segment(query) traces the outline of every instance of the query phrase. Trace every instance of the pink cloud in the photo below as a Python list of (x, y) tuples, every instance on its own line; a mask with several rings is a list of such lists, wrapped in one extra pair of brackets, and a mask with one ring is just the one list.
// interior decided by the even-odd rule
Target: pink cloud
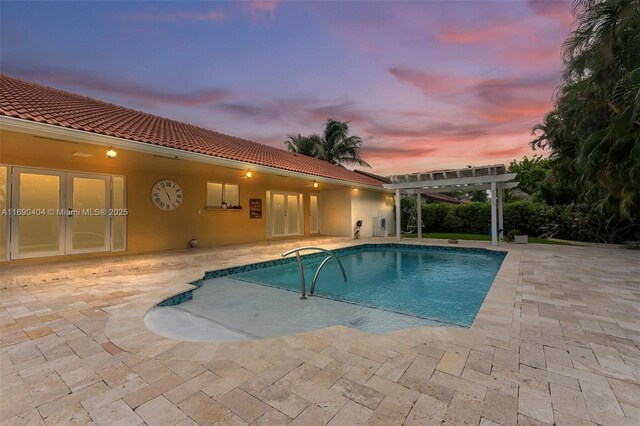
[(509, 148), (497, 149), (491, 149), (482, 151), (482, 155), (490, 157), (497, 157), (501, 158), (508, 157), (520, 157), (532, 151), (528, 146), (523, 144), (522, 146), (518, 146)]
[(539, 47), (526, 49), (511, 49), (503, 52), (502, 57), (510, 63), (516, 65), (523, 67), (529, 67), (534, 66), (547, 67), (554, 66), (558, 67), (561, 63), (561, 45), (553, 45), (555, 46), (543, 47)]
[(242, 8), (248, 12), (251, 16), (253, 20), (270, 19), (274, 17), (276, 8), (277, 8), (278, 0), (238, 0)]
[(524, 120), (541, 119), (552, 107), (552, 94), (555, 87), (558, 83), (559, 76), (543, 76), (539, 77), (491, 79), (476, 85), (473, 91), (480, 103), (470, 106), (470, 110), (478, 116), (492, 123), (508, 122), (512, 120)]
[(473, 28), (450, 27), (442, 28), (436, 34), (437, 39), (444, 42), (460, 44), (471, 44), (492, 42), (501, 41), (510, 35), (522, 31), (522, 26), (516, 22), (510, 22), (498, 23), (492, 22), (492, 23)]
[(538, 0), (529, 0), (528, 4), (531, 9), (538, 14), (560, 22), (564, 26), (568, 28), (573, 24), (574, 18), (572, 14), (572, 1), (560, 1)]
[(26, 70), (19, 71), (18, 75), (26, 79), (40, 81), (60, 87), (65, 86), (68, 90), (87, 89), (102, 92), (110, 96), (117, 95), (129, 98), (142, 105), (154, 105), (171, 104), (192, 107), (197, 107), (220, 103), (230, 98), (232, 93), (224, 89), (211, 88), (182, 93), (159, 91), (134, 81), (107, 77), (66, 70), (35, 70), (31, 68)]
[(168, 22), (191, 21), (200, 21), (202, 22), (223, 20), (226, 16), (222, 12), (214, 11), (203, 12), (185, 11), (177, 11), (177, 12), (161, 14), (153, 14), (143, 13), (131, 15), (121, 16), (122, 19), (133, 21), (166, 23)]
[(427, 73), (413, 70), (408, 68), (394, 67), (388, 71), (400, 82), (411, 85), (421, 90), (424, 94), (429, 95), (456, 92), (461, 91), (463, 87), (471, 85), (478, 81), (470, 78), (450, 76), (452, 75), (443, 75), (432, 73)]

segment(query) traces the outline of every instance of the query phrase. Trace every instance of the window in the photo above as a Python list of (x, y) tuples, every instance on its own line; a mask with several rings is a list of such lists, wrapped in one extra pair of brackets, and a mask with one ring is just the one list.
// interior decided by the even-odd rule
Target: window
[(240, 204), (239, 199), (239, 185), (235, 184), (208, 182), (207, 185), (207, 207), (218, 208), (223, 206), (230, 207), (239, 207)]

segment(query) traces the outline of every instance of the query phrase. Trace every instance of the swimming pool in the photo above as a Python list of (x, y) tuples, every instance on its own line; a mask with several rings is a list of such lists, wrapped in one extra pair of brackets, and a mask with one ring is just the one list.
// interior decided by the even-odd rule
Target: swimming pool
[[(149, 328), (163, 335), (191, 340), (239, 340), (280, 336), (335, 325), (343, 325), (378, 334), (402, 328), (421, 326), (448, 326), (467, 327), (472, 324), (507, 253), (493, 250), (399, 244), (365, 244), (356, 247), (334, 250), (344, 266), (348, 280), (344, 282), (337, 262), (332, 258), (319, 273), (315, 291), (316, 297), (300, 300), (300, 275), (295, 257), (209, 272), (197, 283), (198, 289), (167, 300), (148, 313), (145, 322)], [(316, 270), (327, 254), (320, 253), (302, 256), (308, 290)]]

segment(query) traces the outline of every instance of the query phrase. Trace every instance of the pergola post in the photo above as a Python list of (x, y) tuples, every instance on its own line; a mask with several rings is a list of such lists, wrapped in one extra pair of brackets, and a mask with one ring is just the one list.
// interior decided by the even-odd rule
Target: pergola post
[(395, 214), (396, 228), (396, 238), (399, 242), (401, 239), (401, 206), (400, 193), (400, 189), (396, 189), (395, 194), (395, 200), (396, 210)]
[(417, 209), (417, 237), (422, 239), (422, 195), (419, 191), (416, 195)]
[(498, 214), (498, 229), (502, 230), (499, 235), (499, 240), (503, 242), (504, 236), (503, 213), (503, 204), (504, 190), (505, 189), (501, 188), (498, 191), (498, 204), (497, 208)]
[(490, 182), (491, 188), (491, 235), (492, 245), (497, 246), (498, 242), (497, 233), (498, 235), (497, 227), (498, 229), (497, 216), (497, 185), (495, 181)]

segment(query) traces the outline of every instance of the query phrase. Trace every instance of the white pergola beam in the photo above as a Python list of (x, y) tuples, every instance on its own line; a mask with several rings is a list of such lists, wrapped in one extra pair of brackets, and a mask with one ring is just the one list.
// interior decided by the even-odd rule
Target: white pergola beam
[(396, 210), (395, 214), (396, 228), (396, 240), (400, 241), (401, 239), (401, 202), (400, 189), (396, 189), (395, 194), (395, 200)]
[(411, 182), (384, 184), (383, 187), (387, 189), (411, 189), (437, 187), (445, 185), (474, 185), (496, 183), (512, 181), (516, 178), (517, 174), (502, 174), (498, 175), (493, 175), (469, 177), (457, 178), (450, 178), (438, 180), (431, 180), (427, 181), (423, 180), (418, 180)]
[(498, 245), (498, 241), (497, 234), (498, 236), (497, 223), (497, 187), (496, 182), (491, 182), (491, 216), (491, 238), (493, 247)]
[(503, 242), (504, 236), (504, 232), (503, 217), (504, 189), (499, 187), (498, 192), (498, 204), (497, 208), (498, 216), (498, 228), (500, 232), (499, 235), (499, 240)]
[[(448, 192), (467, 191), (486, 190), (490, 190), (492, 184), (482, 184), (480, 185), (452, 186), (444, 186), (436, 188), (428, 188), (408, 189), (404, 191), (407, 194), (415, 194), (419, 192), (423, 194), (436, 193)], [(498, 183), (497, 186), (498, 189), (510, 189), (514, 188), (518, 186), (518, 182), (509, 182), (505, 183)]]
[(418, 238), (422, 238), (422, 196), (421, 192), (416, 194), (417, 208), (417, 236)]

